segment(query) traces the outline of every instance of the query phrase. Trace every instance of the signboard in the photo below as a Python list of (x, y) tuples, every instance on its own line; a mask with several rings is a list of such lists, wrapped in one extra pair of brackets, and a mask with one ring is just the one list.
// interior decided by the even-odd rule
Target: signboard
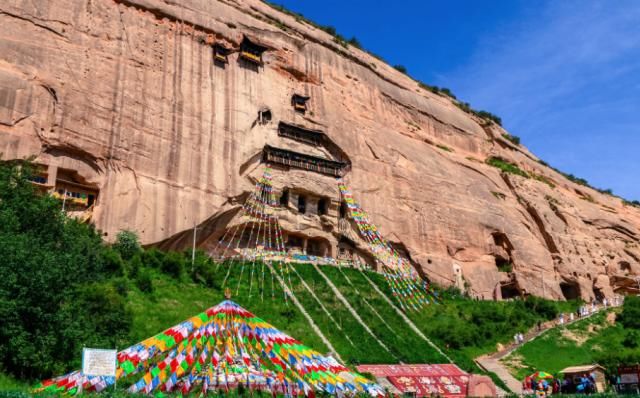
[(109, 376), (116, 377), (116, 372), (117, 350), (105, 349), (84, 348), (82, 358), (82, 373), (86, 376)]
[(639, 380), (640, 367), (636, 366), (622, 366), (618, 368), (618, 373), (620, 377), (620, 384), (637, 384)]

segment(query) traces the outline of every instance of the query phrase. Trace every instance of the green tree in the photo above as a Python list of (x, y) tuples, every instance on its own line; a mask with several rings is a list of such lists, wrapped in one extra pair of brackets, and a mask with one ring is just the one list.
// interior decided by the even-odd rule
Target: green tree
[(624, 328), (631, 329), (640, 330), (640, 297), (636, 296), (627, 296), (624, 301), (622, 313), (619, 316), (618, 321), (622, 324)]
[[(100, 236), (93, 227), (64, 216), (58, 201), (50, 196), (38, 193), (30, 182), (31, 166), (27, 163), (2, 163), (0, 167), (0, 276), (0, 365), (7, 372), (22, 378), (40, 378), (68, 370), (80, 356), (82, 344), (98, 344), (109, 347), (115, 346), (121, 336), (128, 332), (128, 325), (124, 311), (124, 300), (118, 299), (116, 291), (100, 286), (107, 285), (114, 266), (109, 260)], [(117, 311), (118, 322), (112, 321)], [(99, 305), (88, 305), (91, 300)]]

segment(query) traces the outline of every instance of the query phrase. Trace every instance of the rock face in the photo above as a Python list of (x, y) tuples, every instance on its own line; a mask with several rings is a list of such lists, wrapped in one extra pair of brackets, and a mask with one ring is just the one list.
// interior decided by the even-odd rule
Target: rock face
[[(300, 237), (302, 249), (336, 257), (349, 251), (370, 264), (370, 254), (349, 220), (340, 217), (340, 198), (334, 173), (327, 171), (323, 158), (343, 165), (339, 173), (386, 238), (424, 274), (440, 284), (456, 284), (483, 298), (503, 298), (525, 293), (557, 299), (613, 295), (616, 284), (640, 273), (640, 211), (616, 198), (573, 183), (539, 162), (533, 154), (503, 138), (504, 130), (458, 108), (450, 98), (425, 91), (418, 83), (361, 50), (337, 44), (330, 35), (256, 0), (7, 0), (0, 5), (0, 154), (3, 159), (32, 157), (43, 166), (40, 185), (69, 198), (67, 206), (93, 221), (109, 240), (121, 229), (136, 230), (144, 243), (175, 247), (190, 245), (194, 225), (198, 225), (197, 244), (213, 252), (226, 228), (238, 222), (236, 212), (262, 172), (265, 146), (309, 156), (291, 167), (274, 166), (274, 188), (280, 193), (289, 190), (279, 217), (287, 235)], [(484, 161), (494, 156), (515, 164), (535, 179), (504, 173)], [(322, 132), (294, 138), (279, 134), (279, 121)], [(293, 109), (292, 94), (309, 96), (306, 114)], [(214, 44), (231, 52), (214, 62)], [(253, 62), (249, 53), (259, 48), (263, 64)], [(239, 48), (245, 37), (263, 47)], [(305, 214), (299, 213), (299, 196), (305, 197)]]

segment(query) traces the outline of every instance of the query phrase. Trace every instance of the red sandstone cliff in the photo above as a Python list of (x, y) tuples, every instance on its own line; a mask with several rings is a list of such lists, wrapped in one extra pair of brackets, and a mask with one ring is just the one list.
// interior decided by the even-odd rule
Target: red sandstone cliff
[[(432, 279), (443, 284), (467, 284), (472, 293), (486, 298), (523, 293), (556, 298), (612, 294), (612, 289), (640, 274), (640, 211), (615, 198), (575, 184), (543, 165), (530, 152), (503, 139), (504, 130), (457, 108), (450, 98), (428, 92), (408, 77), (362, 51), (341, 46), (328, 34), (255, 0), (29, 0), (10, 0), (0, 3), (0, 156), (4, 159), (34, 156), (43, 167), (44, 188), (82, 191), (97, 197), (90, 217), (110, 240), (121, 228), (137, 230), (145, 244), (160, 243), (169, 247), (189, 244), (192, 225), (199, 224), (198, 245), (211, 251), (224, 228), (238, 222), (233, 215), (260, 172), (264, 145), (350, 163), (344, 179), (386, 237)], [(338, 255), (342, 235), (366, 261), (368, 253), (349, 224), (339, 219), (340, 198), (334, 177), (303, 170), (274, 169), (274, 188), (290, 190), (288, 208), (279, 212), (283, 229), (318, 243), (325, 254)], [(325, 133), (322, 144), (299, 142), (277, 134), (280, 120)], [(261, 66), (240, 60), (237, 51), (245, 35), (268, 48)], [(517, 165), (538, 179), (502, 173), (484, 162), (494, 155)], [(320, 199), (328, 200), (326, 214), (299, 214), (294, 203), (301, 194), (315, 210)], [(226, 66), (215, 64), (212, 51), (215, 42), (231, 50)], [(310, 97), (306, 114), (294, 111), (290, 99), (295, 92)], [(501, 272), (496, 265), (512, 263), (512, 273)], [(259, 110), (268, 110), (272, 120), (259, 119)]]

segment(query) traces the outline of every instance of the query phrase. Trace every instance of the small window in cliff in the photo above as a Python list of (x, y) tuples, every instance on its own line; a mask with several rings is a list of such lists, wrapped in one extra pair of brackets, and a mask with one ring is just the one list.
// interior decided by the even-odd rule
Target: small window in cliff
[(289, 201), (289, 190), (285, 188), (282, 193), (280, 197), (280, 206), (287, 208)]
[(328, 212), (328, 203), (327, 199), (323, 198), (322, 198), (318, 200), (317, 207), (317, 211), (318, 215), (326, 215)]
[(346, 218), (347, 216), (347, 207), (345, 202), (341, 202), (340, 204), (339, 215), (340, 218)]
[(272, 119), (272, 114), (269, 108), (264, 107), (259, 110), (258, 115), (258, 123), (261, 125), (265, 125), (269, 123)]
[(223, 66), (228, 63), (228, 56), (231, 52), (231, 50), (227, 48), (220, 44), (215, 44), (213, 47), (213, 54), (214, 62), (219, 65)]
[(299, 112), (304, 114), (307, 110), (307, 102), (310, 98), (310, 97), (294, 94), (291, 101), (295, 111)]
[(300, 195), (298, 197), (298, 201), (297, 206), (299, 213), (304, 214), (306, 211), (306, 199), (304, 196)]
[(262, 58), (262, 54), (269, 49), (265, 46), (253, 42), (246, 37), (245, 36), (240, 46), (240, 57), (244, 60), (261, 66), (263, 62)]

